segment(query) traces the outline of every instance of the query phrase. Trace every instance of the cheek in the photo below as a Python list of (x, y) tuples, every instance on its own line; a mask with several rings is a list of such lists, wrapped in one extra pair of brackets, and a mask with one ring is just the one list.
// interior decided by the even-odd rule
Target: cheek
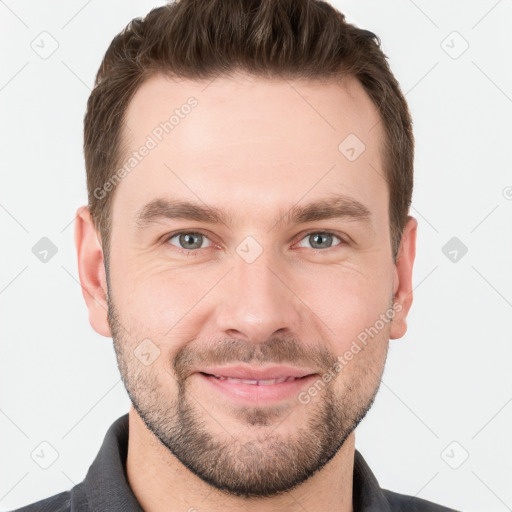
[(320, 336), (336, 357), (340, 358), (345, 369), (344, 374), (349, 375), (361, 371), (366, 372), (365, 367), (379, 367), (385, 357), (386, 348), (389, 337), (390, 321), (385, 312), (390, 313), (391, 293), (391, 273), (388, 277), (388, 269), (375, 266), (373, 272), (368, 272), (368, 267), (365, 267), (366, 272), (347, 265), (342, 268), (332, 269), (327, 273), (319, 272), (315, 275), (311, 275), (299, 294), (314, 313), (315, 321)]
[(363, 339), (367, 329), (377, 328), (379, 338), (385, 337), (388, 333), (389, 323), (380, 320), (389, 308), (391, 299), (391, 288), (392, 276), (381, 270), (371, 273), (364, 273), (345, 267), (345, 268), (309, 276), (306, 282), (301, 283), (301, 291), (297, 294), (302, 297), (315, 316), (321, 320), (319, 327), (322, 331), (326, 340), (332, 340), (332, 348), (338, 355), (346, 351), (354, 340)]
[(198, 327), (201, 310), (201, 301), (222, 275), (212, 270), (198, 271), (191, 268), (171, 268), (167, 265), (148, 261), (144, 263), (139, 262), (129, 267), (125, 262), (125, 268), (118, 267), (116, 276), (113, 276), (113, 288), (115, 304), (126, 326), (132, 334), (140, 338), (146, 337), (163, 344), (162, 349), (172, 349), (174, 339), (177, 345), (197, 335), (194, 329)]

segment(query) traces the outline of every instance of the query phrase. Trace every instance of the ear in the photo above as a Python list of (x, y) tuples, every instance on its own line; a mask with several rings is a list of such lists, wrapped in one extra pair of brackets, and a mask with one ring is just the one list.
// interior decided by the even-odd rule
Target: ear
[(393, 293), (394, 291), (394, 306), (395, 314), (390, 326), (390, 339), (396, 339), (403, 337), (407, 330), (406, 318), (413, 302), (412, 275), (413, 267), (416, 251), (417, 220), (413, 217), (409, 216), (402, 235), (400, 246), (395, 267)]
[(107, 287), (102, 247), (88, 207), (83, 205), (76, 211), (75, 228), (75, 243), (77, 251), (79, 276), (82, 288), (82, 292), (89, 312), (89, 320), (91, 325), (96, 332), (106, 337), (111, 337), (111, 332), (108, 320)]

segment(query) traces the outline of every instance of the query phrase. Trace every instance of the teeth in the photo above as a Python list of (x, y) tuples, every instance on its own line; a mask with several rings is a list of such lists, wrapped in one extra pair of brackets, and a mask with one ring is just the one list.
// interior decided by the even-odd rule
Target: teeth
[(227, 380), (232, 382), (241, 384), (258, 385), (269, 385), (296, 380), (296, 377), (283, 377), (275, 379), (260, 380), (250, 379), (243, 379), (221, 376), (213, 376), (221, 380)]

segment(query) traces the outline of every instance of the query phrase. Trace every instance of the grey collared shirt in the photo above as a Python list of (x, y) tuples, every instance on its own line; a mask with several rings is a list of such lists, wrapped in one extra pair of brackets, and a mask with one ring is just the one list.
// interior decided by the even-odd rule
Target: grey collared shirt
[[(69, 490), (18, 509), (15, 512), (144, 512), (128, 484), (126, 476), (126, 462), (128, 446), (128, 413), (115, 420), (108, 430), (102, 445), (84, 480)], [(397, 493), (380, 488), (377, 480), (359, 451), (355, 450), (353, 482), (353, 508), (355, 512), (457, 512), (453, 510), (422, 499)]]

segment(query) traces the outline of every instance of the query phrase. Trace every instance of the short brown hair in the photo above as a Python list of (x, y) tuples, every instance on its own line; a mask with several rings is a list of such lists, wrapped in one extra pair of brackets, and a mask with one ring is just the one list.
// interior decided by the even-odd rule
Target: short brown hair
[(110, 180), (120, 164), (123, 150), (122, 127), (127, 108), (136, 91), (146, 79), (157, 73), (193, 80), (206, 80), (240, 71), (259, 77), (288, 79), (325, 80), (351, 76), (359, 81), (378, 109), (384, 126), (383, 157), (385, 175), (389, 191), (389, 211), (392, 252), (396, 261), (402, 233), (407, 221), (412, 196), (414, 144), (411, 119), (406, 101), (382, 51), (380, 39), (374, 34), (346, 22), (345, 16), (326, 2), (317, 0), (181, 0), (153, 9), (145, 18), (135, 18), (111, 42), (97, 74), (94, 88), (88, 100), (84, 124), (84, 150), (88, 191), (88, 203), (95, 226), (100, 232), (105, 260), (108, 265), (111, 224), (111, 208), (113, 192), (100, 198), (97, 193)]

